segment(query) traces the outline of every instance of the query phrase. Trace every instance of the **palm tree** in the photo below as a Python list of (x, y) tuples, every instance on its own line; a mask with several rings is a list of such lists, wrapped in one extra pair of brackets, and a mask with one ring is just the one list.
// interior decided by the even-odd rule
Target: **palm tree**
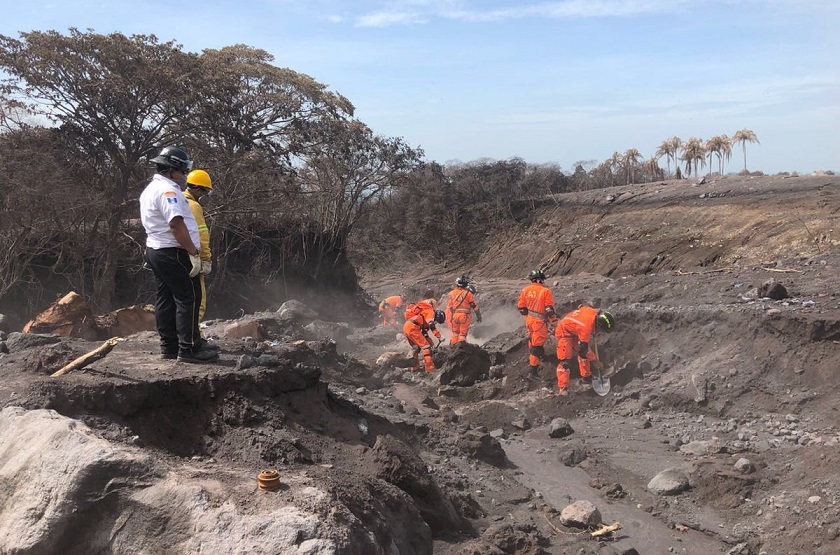
[(702, 168), (705, 164), (706, 149), (701, 139), (692, 136), (683, 146), (683, 152), (682, 159), (686, 164), (686, 171), (689, 176), (691, 173), (693, 163), (694, 174), (698, 176), (698, 165)]
[(671, 140), (663, 140), (654, 155), (654, 158), (657, 160), (664, 156), (666, 157), (666, 163), (668, 171), (669, 177), (671, 173), (670, 166), (670, 162), (673, 157), (676, 162), (676, 153), (673, 146)]
[(625, 164), (624, 157), (620, 154), (616, 150), (608, 161), (611, 172), (611, 185), (616, 185), (615, 175), (621, 170), (623, 174), (624, 162)]
[(729, 161), (732, 153), (732, 140), (725, 134), (716, 137), (718, 144), (718, 152), (717, 152), (719, 163), (719, 170), (721, 175), (723, 175), (724, 169), (724, 161)]
[(718, 147), (717, 136), (714, 136), (706, 141), (704, 147), (707, 153), (708, 157), (709, 173), (711, 173), (713, 165), (712, 164), (712, 156), (718, 153)]
[(624, 154), (624, 158), (627, 168), (627, 184), (634, 183), (635, 169), (640, 165), (640, 161), (644, 158), (636, 148), (629, 148)]
[(736, 132), (732, 139), (732, 143), (741, 143), (744, 155), (744, 171), (747, 172), (746, 155), (746, 142), (761, 144), (756, 135), (752, 130), (746, 128)]

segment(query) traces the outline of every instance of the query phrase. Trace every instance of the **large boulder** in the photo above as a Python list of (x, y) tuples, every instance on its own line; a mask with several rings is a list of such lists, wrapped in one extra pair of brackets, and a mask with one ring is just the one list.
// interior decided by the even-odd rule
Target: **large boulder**
[(647, 486), (648, 490), (655, 494), (662, 495), (675, 495), (689, 489), (690, 485), (688, 476), (682, 469), (676, 468), (669, 468), (659, 473), (651, 480)]
[(600, 524), (602, 519), (601, 514), (594, 504), (586, 500), (578, 500), (564, 508), (560, 515), (560, 520), (563, 525), (568, 526), (584, 528), (588, 528), (596, 526)]
[(465, 342), (460, 342), (450, 348), (444, 353), (445, 361), (441, 367), (440, 374), (440, 383), (444, 385), (470, 386), (480, 379), (486, 379), (489, 373), (490, 365), (490, 356), (485, 350), (478, 346)]
[(0, 411), (0, 497), (4, 500), (0, 507), (0, 553), (63, 553), (69, 537), (81, 537), (85, 532), (72, 529), (73, 525), (82, 526), (85, 514), (96, 514), (96, 507), (110, 504), (109, 493), (132, 483), (148, 472), (146, 460), (139, 452), (117, 447), (95, 436), (87, 426), (50, 410), (27, 411), (18, 407), (8, 407)]
[(396, 486), (411, 496), (424, 521), (428, 524), (434, 538), (465, 531), (469, 528), (468, 523), (460, 516), (450, 500), (445, 496), (429, 472), (427, 466), (417, 453), (404, 443), (389, 435), (378, 436), (370, 454), (372, 458), (370, 465), (375, 471), (377, 477)]

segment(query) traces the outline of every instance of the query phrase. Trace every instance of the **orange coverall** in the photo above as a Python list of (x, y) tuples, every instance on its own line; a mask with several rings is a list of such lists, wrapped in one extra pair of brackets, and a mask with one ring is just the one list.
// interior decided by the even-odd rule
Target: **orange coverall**
[(435, 321), (435, 308), (424, 300), (415, 304), (407, 305), (405, 313), (406, 320), (403, 329), (405, 335), (414, 352), (414, 363), (410, 369), (414, 371), (419, 370), (418, 354), (422, 349), (425, 371), (432, 372), (436, 369), (431, 350), (432, 345), (428, 335), (430, 330), (438, 340), (442, 336), (436, 328)]
[(450, 344), (455, 344), (466, 340), (467, 336), (472, 320), (472, 311), (475, 311), (478, 320), (480, 321), (480, 313), (479, 308), (475, 302), (473, 293), (465, 288), (459, 287), (449, 292), (446, 311), (447, 319), (449, 323), (451, 331)]
[(543, 283), (533, 282), (521, 291), (516, 308), (525, 316), (525, 324), (529, 334), (529, 365), (534, 369), (538, 368), (545, 354), (544, 346), (548, 338), (548, 323), (558, 320), (553, 305), (553, 296), (551, 292)]
[(581, 307), (565, 315), (559, 322), (555, 331), (557, 342), (556, 354), (559, 361), (556, 370), (558, 388), (562, 391), (568, 387), (570, 373), (569, 368), (572, 358), (577, 355), (580, 374), (585, 378), (590, 376), (590, 362), (596, 359), (593, 350), (588, 350), (585, 358), (579, 356), (581, 343), (587, 343), (587, 348), (595, 330), (595, 322), (598, 315), (598, 310), (588, 306)]
[(382, 323), (383, 327), (399, 327), (399, 322), (396, 316), (400, 313), (404, 301), (403, 297), (399, 295), (386, 297), (379, 305), (379, 311), (382, 316)]

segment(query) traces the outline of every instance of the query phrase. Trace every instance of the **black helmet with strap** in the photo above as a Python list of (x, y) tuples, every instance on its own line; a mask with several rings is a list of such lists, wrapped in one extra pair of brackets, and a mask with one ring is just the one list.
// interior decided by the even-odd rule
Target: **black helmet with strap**
[(613, 315), (609, 312), (600, 309), (596, 318), (596, 325), (603, 330), (610, 330), (614, 327), (615, 323), (615, 319)]
[(469, 281), (467, 277), (463, 275), (456, 280), (456, 286), (458, 287), (465, 288), (469, 285)]
[(167, 146), (162, 149), (158, 156), (150, 160), (152, 164), (156, 165), (159, 171), (176, 170), (186, 174), (192, 170), (193, 162), (185, 151), (179, 147), (171, 146)]
[(444, 311), (440, 310), (435, 310), (434, 321), (440, 324), (444, 324), (446, 320), (446, 316)]

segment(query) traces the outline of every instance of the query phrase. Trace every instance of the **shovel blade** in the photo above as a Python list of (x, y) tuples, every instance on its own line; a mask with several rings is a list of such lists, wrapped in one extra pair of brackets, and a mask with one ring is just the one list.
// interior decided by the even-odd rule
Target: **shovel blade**
[(609, 378), (602, 377), (598, 376), (599, 377), (593, 377), (592, 381), (592, 385), (594, 392), (600, 396), (606, 396), (610, 391), (610, 383)]

